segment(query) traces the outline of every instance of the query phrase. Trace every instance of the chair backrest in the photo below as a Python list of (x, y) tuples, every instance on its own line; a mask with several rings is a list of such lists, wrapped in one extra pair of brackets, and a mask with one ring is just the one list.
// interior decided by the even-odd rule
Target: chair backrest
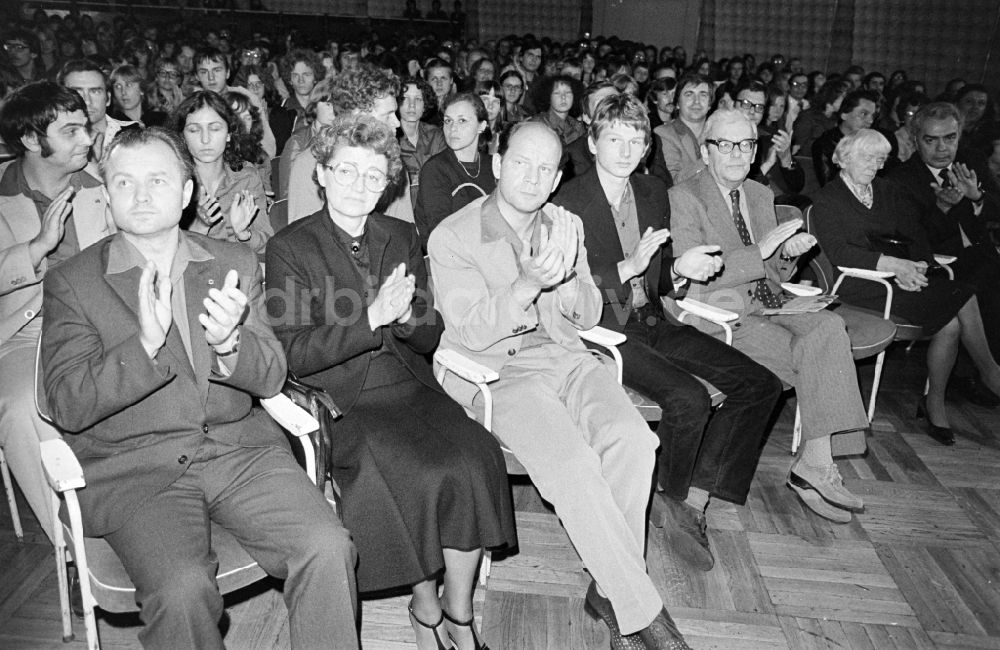
[(268, 217), (274, 232), (278, 232), (288, 225), (288, 199), (286, 198), (277, 201), (272, 204)]
[[(823, 251), (819, 243), (813, 250), (808, 261), (810, 268), (815, 276), (816, 284), (819, 287), (826, 293), (830, 292), (839, 274)], [(813, 220), (813, 206), (809, 205), (803, 213), (804, 229), (809, 233), (815, 235)]]

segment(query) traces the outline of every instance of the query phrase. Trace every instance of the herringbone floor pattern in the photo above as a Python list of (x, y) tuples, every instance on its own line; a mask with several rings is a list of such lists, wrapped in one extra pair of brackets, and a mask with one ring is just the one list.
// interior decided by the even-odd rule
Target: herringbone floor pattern
[[(868, 455), (839, 463), (849, 487), (865, 499), (867, 510), (848, 525), (834, 525), (807, 512), (783, 484), (789, 461), (793, 401), (787, 404), (768, 443), (746, 508), (715, 501), (709, 511), (709, 535), (718, 562), (712, 572), (702, 573), (687, 567), (664, 542), (661, 531), (651, 528), (648, 540), (648, 566), (663, 597), (693, 648), (839, 648), (843, 649), (1000, 648), (1000, 410), (989, 411), (960, 402), (951, 403), (952, 423), (960, 438), (953, 448), (939, 446), (923, 433), (913, 414), (923, 375), (923, 350), (919, 347), (909, 354), (898, 348), (891, 350)], [(607, 631), (585, 616), (581, 603), (589, 580), (556, 518), (527, 483), (514, 486), (518, 512), (519, 551), (495, 562), (488, 587), (477, 591), (477, 607), (488, 642), (496, 649), (585, 650), (608, 648)], [(24, 506), (27, 538), (16, 542), (5, 506), (0, 517), (0, 648), (83, 648), (81, 624), (74, 644), (61, 644), (55, 574), (49, 545)], [(266, 583), (227, 600), (230, 621), (226, 641), (231, 648), (287, 648), (288, 640), (283, 603), (276, 589)], [(366, 650), (414, 648), (405, 608), (405, 595), (363, 602), (363, 637)], [(100, 615), (103, 647), (136, 647), (137, 617)], [(870, 385), (870, 367), (862, 369), (862, 386)]]

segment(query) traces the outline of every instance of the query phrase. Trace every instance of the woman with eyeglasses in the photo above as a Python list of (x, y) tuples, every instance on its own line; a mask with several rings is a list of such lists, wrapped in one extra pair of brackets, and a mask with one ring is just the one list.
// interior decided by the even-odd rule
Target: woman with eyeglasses
[(480, 97), (471, 93), (459, 93), (448, 98), (443, 105), (443, 134), (448, 148), (428, 160), (421, 170), (418, 194), (414, 209), (414, 220), (425, 248), (431, 232), (444, 219), (476, 199), (489, 195), (497, 187), (491, 160), (487, 152), (488, 134), (488, 113)]
[(517, 70), (508, 70), (501, 75), (500, 80), (504, 100), (501, 109), (501, 122), (503, 127), (529, 118), (530, 114), (520, 102), (525, 91), (525, 84), (522, 76)]
[(239, 140), (244, 130), (243, 125), (221, 95), (211, 91), (198, 91), (185, 100), (171, 116), (171, 128), (182, 136), (195, 163), (196, 198), (187, 208), (186, 221), (189, 230), (218, 239), (244, 243), (260, 255), (273, 233), (267, 214), (264, 187), (254, 164), (242, 160), (238, 147)]
[[(333, 478), (340, 489), (343, 524), (350, 530), (359, 555), (357, 575), (359, 592), (410, 586), (409, 616), (419, 650), (484, 649), (473, 620), (472, 597), (481, 548), (509, 547), (515, 543), (514, 521), (503, 456), (495, 439), (442, 392), (426, 359), (437, 346), (443, 323), (434, 308), (419, 240), (413, 225), (375, 212), (375, 205), (402, 168), (394, 129), (369, 116), (342, 117), (320, 131), (312, 141), (316, 175), (326, 197), (323, 209), (287, 227), (267, 247), (268, 314), (287, 355), (289, 369), (306, 382), (326, 389), (343, 413), (334, 426), (330, 456)], [(438, 578), (444, 583), (438, 596)]]
[(775, 194), (777, 203), (798, 205), (803, 203), (802, 199), (797, 197), (804, 187), (805, 181), (804, 170), (794, 162), (791, 151), (791, 135), (780, 126), (781, 120), (778, 120), (779, 128), (775, 129), (764, 124), (764, 118), (768, 111), (768, 92), (764, 85), (758, 81), (750, 81), (737, 88), (734, 108), (741, 111), (757, 129), (757, 143), (755, 155), (748, 177), (765, 185), (771, 186)]
[(162, 59), (157, 63), (154, 83), (149, 86), (148, 95), (148, 104), (151, 109), (168, 113), (172, 112), (184, 101), (184, 95), (180, 85), (182, 74), (177, 63), (170, 59)]

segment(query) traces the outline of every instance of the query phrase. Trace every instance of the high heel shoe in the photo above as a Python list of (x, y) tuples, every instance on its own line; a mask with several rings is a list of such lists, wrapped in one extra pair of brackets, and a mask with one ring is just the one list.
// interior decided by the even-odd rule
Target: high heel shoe
[(471, 618), (467, 621), (459, 621), (454, 618), (446, 611), (442, 610), (443, 618), (448, 620), (452, 624), (459, 627), (468, 627), (471, 629), (475, 650), (490, 650), (488, 646), (480, 641), (474, 625), (475, 619)]
[(442, 613), (442, 615), (435, 625), (430, 625), (420, 620), (413, 611), (412, 602), (408, 606), (409, 616), (411, 620), (411, 624), (415, 623), (421, 627), (430, 630), (434, 635), (437, 645), (437, 650), (454, 650), (454, 645), (445, 645), (437, 631), (442, 627), (446, 614)]
[(950, 446), (955, 444), (955, 437), (953, 431), (948, 427), (943, 427), (935, 425), (931, 421), (926, 402), (928, 401), (924, 395), (918, 403), (916, 414), (917, 418), (922, 419), (926, 418), (927, 422), (927, 434), (942, 445)]

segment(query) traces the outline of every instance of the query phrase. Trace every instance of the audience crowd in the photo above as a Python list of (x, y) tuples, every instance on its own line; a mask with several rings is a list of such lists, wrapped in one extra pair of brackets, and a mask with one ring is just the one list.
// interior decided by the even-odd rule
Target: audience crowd
[[(705, 572), (715, 564), (704, 513), (712, 498), (744, 505), (781, 392), (796, 390), (801, 444), (786, 481), (808, 510), (846, 524), (865, 504), (844, 485), (835, 461), (846, 438), (862, 451), (869, 423), (852, 360), (860, 349), (886, 347), (903, 325), (928, 338), (927, 385), (917, 411), (934, 441), (955, 444), (945, 402), (961, 398), (988, 409), (1000, 406), (1000, 123), (988, 88), (959, 78), (933, 89), (903, 70), (810, 70), (794, 53), (710, 59), (706, 53), (600, 37), (562, 43), (528, 34), (485, 41), (427, 36), (396, 42), (360, 33), (354, 42), (309, 42), (294, 32), (245, 34), (179, 21), (147, 25), (132, 15), (97, 21), (88, 13), (36, 11), (29, 21), (11, 20), (4, 34), (0, 82), (0, 444), (38, 519), (52, 522), (36, 442), (59, 435), (33, 408), (36, 346), (54, 420), (82, 463), (88, 485), (81, 498), (86, 534), (108, 539), (136, 586), (147, 646), (221, 647), (220, 607), (206, 521), (226, 527), (268, 573), (284, 580), (293, 647), (358, 647), (357, 594), (404, 587), (413, 591), (409, 614), (420, 650), (485, 648), (471, 606), (481, 552), (517, 547), (504, 454), (514, 454), (560, 519), (591, 576), (585, 610), (610, 628), (612, 648), (688, 648), (644, 568), (647, 510), (681, 557)], [(288, 374), (328, 391), (342, 412), (330, 445), (330, 474), (341, 495), (336, 517), (296, 468), (281, 436), (253, 404), (276, 393)], [(795, 313), (788, 302), (819, 279), (808, 262), (822, 257), (883, 281), (844, 281), (835, 307)], [(490, 400), (435, 351), (461, 355), (495, 377)], [(618, 376), (587, 332), (598, 326), (626, 334)], [(657, 403), (662, 414), (654, 430), (640, 416), (622, 385)], [(464, 23), (459, 1), (449, 19), (436, 1), (432, 17)], [(725, 337), (712, 309), (734, 312)], [(680, 311), (681, 298), (705, 303), (693, 317)], [(172, 548), (151, 562), (146, 549)], [(724, 395), (714, 406), (706, 382)]]

